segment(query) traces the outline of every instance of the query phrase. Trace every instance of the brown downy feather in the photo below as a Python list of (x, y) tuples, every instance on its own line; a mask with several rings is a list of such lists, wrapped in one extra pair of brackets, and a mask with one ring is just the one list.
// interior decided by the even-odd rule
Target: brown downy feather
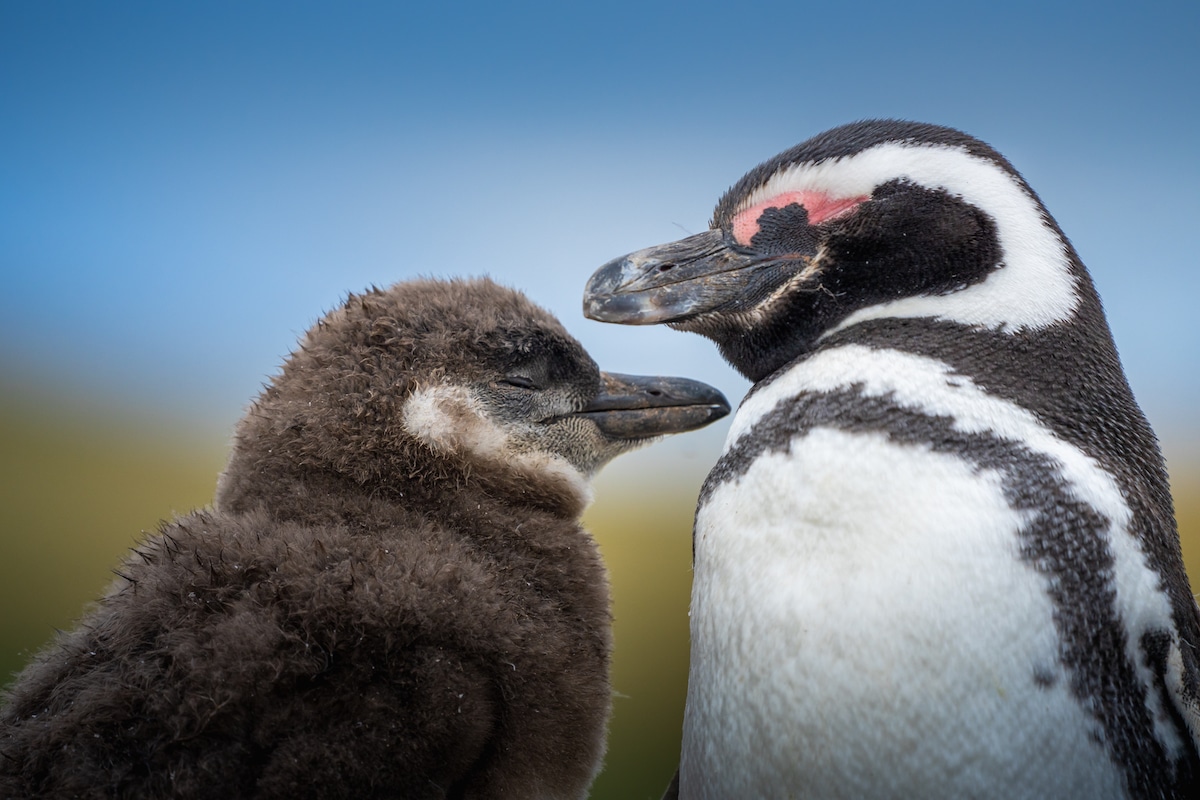
[(62, 634), (19, 676), (0, 715), (0, 797), (356, 798), (583, 797), (599, 765), (609, 709), (610, 615), (606, 574), (593, 539), (577, 524), (585, 499), (559, 475), (471, 460), (469, 452), (432, 451), (401, 424), (404, 401), (417, 387), (485, 379), (484, 357), (557, 348), (557, 360), (574, 364), (579, 384), (597, 381), (595, 365), (554, 319), (515, 292), (480, 281), (416, 282), (354, 296), (316, 325), (238, 426), (232, 457), (220, 481), (214, 507), (166, 523), (131, 554), (110, 591), (71, 632)]

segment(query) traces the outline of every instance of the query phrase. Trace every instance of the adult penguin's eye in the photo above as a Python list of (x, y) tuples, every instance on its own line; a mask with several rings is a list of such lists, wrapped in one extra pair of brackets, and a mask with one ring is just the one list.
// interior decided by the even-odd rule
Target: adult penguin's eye
[(535, 390), (537, 387), (533, 380), (528, 377), (521, 375), (508, 375), (500, 382), (503, 384), (529, 390)]

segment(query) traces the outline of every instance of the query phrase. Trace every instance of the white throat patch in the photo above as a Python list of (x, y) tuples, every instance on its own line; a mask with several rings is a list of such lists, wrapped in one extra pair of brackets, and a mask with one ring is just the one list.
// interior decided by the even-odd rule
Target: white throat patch
[(1079, 300), (1067, 255), (1067, 245), (1047, 221), (1044, 210), (1012, 174), (994, 163), (955, 146), (888, 142), (850, 156), (812, 164), (798, 164), (774, 174), (765, 185), (751, 193), (738, 208), (748, 208), (783, 193), (813, 191), (841, 198), (870, 194), (879, 184), (898, 178), (929, 189), (943, 190), (982, 210), (995, 221), (1003, 264), (980, 283), (945, 295), (913, 296), (870, 306), (848, 315), (837, 330), (868, 319), (929, 317), (1013, 333), (1044, 328), (1070, 319)]
[(416, 390), (405, 402), (401, 412), (402, 424), (407, 432), (436, 452), (463, 456), (472, 461), (522, 473), (537, 479), (559, 479), (580, 498), (582, 505), (590, 503), (592, 496), (589, 480), (565, 458), (556, 454), (521, 446), (513, 432), (489, 417), (483, 403), (465, 387), (453, 385), (431, 385)]

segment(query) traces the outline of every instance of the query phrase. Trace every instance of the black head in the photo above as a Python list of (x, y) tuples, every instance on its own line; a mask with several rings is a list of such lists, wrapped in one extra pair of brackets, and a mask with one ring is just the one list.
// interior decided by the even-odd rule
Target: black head
[(673, 243), (644, 249), (610, 262), (593, 275), (585, 292), (584, 314), (598, 320), (631, 324), (664, 323), (713, 338), (726, 358), (747, 377), (757, 381), (813, 347), (823, 334), (865, 319), (883, 317), (928, 317), (1011, 331), (1040, 327), (1067, 319), (1076, 305), (1076, 270), (1070, 248), (1032, 190), (1006, 160), (986, 144), (953, 129), (911, 122), (867, 121), (839, 127), (814, 137), (749, 171), (718, 203), (709, 231)]
[(605, 374), (553, 317), (519, 293), (484, 279), (447, 281), (422, 280), (352, 296), (312, 328), (239, 427), (233, 456), (217, 494), (220, 508), (247, 502), (257, 493), (256, 475), (273, 482), (281, 471), (334, 474), (375, 491), (385, 492), (446, 479), (478, 481), (500, 492), (519, 486), (521, 495), (556, 494), (585, 496), (588, 477), (611, 458), (657, 436), (698, 428), (728, 413), (728, 403), (714, 388), (684, 379)]

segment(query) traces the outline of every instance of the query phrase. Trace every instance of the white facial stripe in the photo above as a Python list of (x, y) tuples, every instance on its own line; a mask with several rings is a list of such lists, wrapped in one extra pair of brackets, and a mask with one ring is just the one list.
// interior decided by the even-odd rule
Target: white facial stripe
[(818, 191), (837, 197), (868, 195), (878, 186), (892, 179), (903, 179), (926, 188), (943, 190), (986, 212), (995, 221), (1004, 264), (979, 284), (945, 295), (907, 297), (856, 311), (840, 324), (839, 329), (869, 319), (896, 317), (931, 317), (1010, 332), (1043, 328), (1070, 319), (1078, 300), (1068, 262), (1066, 245), (1043, 217), (1043, 209), (1010, 173), (991, 162), (953, 146), (888, 142), (850, 156), (814, 164), (797, 164), (776, 174), (739, 204), (739, 212), (786, 192)]
[[(726, 453), (770, 411), (806, 392), (828, 392), (854, 388), (866, 397), (891, 397), (896, 403), (932, 416), (953, 418), (955, 429), (969, 433), (986, 433), (1021, 444), (1058, 462), (1073, 495), (1109, 518), (1108, 539), (1114, 560), (1113, 579), (1116, 589), (1116, 610), (1127, 629), (1127, 655), (1148, 690), (1147, 700), (1160, 741), (1174, 755), (1184, 747), (1160, 703), (1151, 672), (1140, 651), (1141, 636), (1148, 631), (1172, 630), (1170, 603), (1157, 572), (1149, 567), (1145, 553), (1129, 529), (1131, 512), (1114, 478), (1083, 451), (1056, 436), (1029, 411), (987, 392), (940, 361), (893, 350), (878, 350), (854, 344), (818, 352), (746, 399), (735, 415), (725, 447)], [(1200, 725), (1200, 716), (1195, 709), (1181, 709), (1191, 725)]]

